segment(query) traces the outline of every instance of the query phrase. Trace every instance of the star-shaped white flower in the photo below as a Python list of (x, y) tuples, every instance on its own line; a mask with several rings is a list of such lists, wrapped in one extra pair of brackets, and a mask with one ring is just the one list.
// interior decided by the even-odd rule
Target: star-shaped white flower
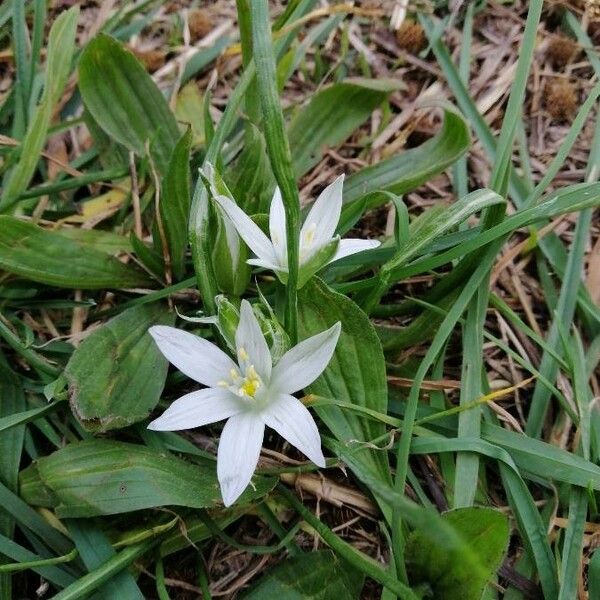
[[(341, 215), (344, 174), (324, 189), (312, 206), (301, 228), (299, 244), (299, 261), (300, 279), (303, 283), (318, 270), (329, 263), (359, 252), (376, 248), (381, 244), (376, 240), (352, 239), (341, 239), (334, 234)], [(240, 235), (257, 258), (248, 260), (249, 264), (270, 269), (285, 277), (288, 271), (287, 252), (286, 217), (280, 191), (277, 187), (271, 201), (269, 220), (270, 240), (230, 197), (220, 194), (214, 195), (215, 199), (232, 222)]]
[(323, 371), (331, 359), (339, 337), (341, 326), (339, 322), (326, 331), (304, 340), (284, 354), (275, 365), (258, 322), (248, 301), (241, 302), (240, 319), (235, 336), (237, 363), (214, 344), (190, 333), (169, 326), (152, 326), (149, 331), (163, 355), (185, 375), (208, 387), (185, 395), (178, 399), (158, 418), (149, 424), (148, 429), (163, 431), (174, 431), (198, 427), (226, 419), (218, 447), (217, 472), (224, 504), (229, 507), (247, 487), (256, 468), (263, 440), (265, 424), (273, 429), (320, 467), (325, 467), (318, 428), (310, 413), (300, 400), (291, 395), (312, 383)]

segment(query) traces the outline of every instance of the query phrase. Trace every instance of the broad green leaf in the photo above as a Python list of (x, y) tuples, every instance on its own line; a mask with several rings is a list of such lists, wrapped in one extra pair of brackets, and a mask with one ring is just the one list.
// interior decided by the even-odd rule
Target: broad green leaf
[(148, 277), (133, 266), (123, 263), (86, 243), (70, 239), (57, 232), (49, 231), (29, 222), (8, 216), (0, 216), (0, 269), (27, 279), (53, 286), (77, 289), (94, 289), (147, 287), (150, 283)]
[(246, 600), (311, 600), (355, 600), (359, 597), (363, 584), (363, 577), (361, 573), (343, 562), (331, 551), (319, 551), (287, 559), (268, 571), (242, 598)]
[(343, 215), (353, 203), (368, 196), (368, 207), (371, 208), (388, 201), (388, 197), (380, 192), (387, 191), (400, 195), (411, 191), (451, 165), (468, 150), (470, 143), (469, 127), (463, 117), (454, 110), (446, 110), (443, 125), (438, 134), (418, 147), (408, 150), (363, 169), (347, 178), (344, 185), (344, 202)]
[(181, 124), (187, 125), (192, 130), (192, 145), (195, 147), (201, 146), (204, 142), (204, 126), (203, 103), (203, 98), (197, 83), (194, 81), (187, 84), (181, 89), (177, 95), (174, 111), (177, 121)]
[(150, 152), (160, 173), (166, 173), (169, 161), (180, 136), (178, 125), (163, 95), (139, 61), (117, 41), (109, 36), (102, 34), (90, 42), (82, 54), (79, 65), (79, 87), (86, 107), (100, 126), (114, 139), (141, 156), (147, 155), (146, 144), (150, 143)]
[(191, 179), (189, 162), (192, 134), (189, 128), (177, 144), (170, 160), (166, 175), (162, 183), (159, 209), (170, 255), (171, 263), (175, 279), (179, 280), (185, 275), (185, 251), (187, 247), (187, 233), (191, 200), (190, 178)]
[(70, 70), (72, 57), (75, 49), (75, 37), (79, 12), (78, 7), (73, 7), (57, 17), (50, 30), (45, 69), (45, 86), (41, 100), (30, 123), (19, 151), (20, 157), (8, 179), (0, 203), (0, 211), (5, 212), (17, 201), (19, 194), (26, 189), (34, 173), (43, 148), (51, 121), (54, 108), (62, 95)]
[(507, 516), (500, 512), (492, 509), (471, 507), (447, 512), (441, 518), (451, 525), (465, 541), (470, 551), (466, 553), (460, 549), (450, 551), (438, 543), (430, 531), (416, 530), (410, 537), (407, 544), (406, 554), (411, 584), (427, 583), (432, 589), (433, 597), (446, 600), (480, 600), (487, 584), (500, 564), (508, 544), (510, 530)]
[(65, 227), (57, 231), (60, 235), (105, 253), (113, 255), (122, 252), (132, 252), (132, 247), (130, 240), (126, 237), (113, 232), (95, 229), (83, 229), (80, 227)]
[[(333, 291), (316, 276), (299, 291), (298, 315), (299, 337), (303, 339), (323, 331), (339, 321), (342, 325), (341, 335), (332, 359), (324, 373), (307, 389), (311, 393), (353, 403), (383, 413), (387, 413), (387, 385), (383, 352), (378, 338), (366, 314), (349, 298)], [(380, 437), (386, 433), (385, 425), (332, 406), (316, 408), (319, 415), (342, 444), (352, 446)], [(390, 483), (390, 469), (387, 459), (387, 453), (371, 449), (361, 453), (357, 460), (383, 483)]]
[(309, 104), (294, 117), (289, 127), (289, 141), (296, 173), (300, 177), (318, 163), (325, 149), (337, 146), (347, 139), (387, 97), (392, 90), (399, 88), (397, 83), (356, 78), (334, 84), (314, 95)]
[(150, 326), (158, 324), (174, 324), (174, 315), (166, 312), (165, 307), (157, 302), (129, 308), (104, 324), (85, 339), (72, 355), (65, 369), (65, 375), (68, 381), (70, 402), (73, 412), (86, 429), (92, 431), (105, 431), (124, 427), (147, 418), (158, 402), (163, 389), (169, 363), (161, 354), (148, 332)]
[[(41, 486), (49, 489), (56, 513), (61, 518), (85, 518), (102, 515), (110, 515), (163, 506), (183, 506), (194, 508), (219, 507), (221, 500), (215, 465), (212, 461), (192, 464), (171, 454), (165, 453), (144, 446), (109, 440), (94, 439), (72, 443), (50, 455), (40, 458), (34, 466), (37, 471), (27, 468), (21, 474), (21, 495), (28, 503), (35, 504), (39, 496), (35, 490)], [(276, 482), (272, 479), (255, 476), (253, 482), (256, 489), (250, 486), (242, 496), (242, 501), (260, 497), (270, 490)]]

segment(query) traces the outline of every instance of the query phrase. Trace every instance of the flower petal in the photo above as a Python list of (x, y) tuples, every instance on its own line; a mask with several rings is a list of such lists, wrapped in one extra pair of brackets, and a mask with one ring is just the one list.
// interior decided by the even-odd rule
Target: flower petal
[(287, 272), (287, 268), (282, 268), (279, 263), (270, 262), (259, 258), (254, 259), (248, 259), (246, 262), (251, 265), (275, 271), (276, 272)]
[(250, 217), (246, 215), (240, 207), (228, 197), (222, 195), (214, 196), (215, 200), (233, 223), (239, 234), (253, 252), (260, 258), (273, 263), (277, 263), (274, 249), (272, 243)]
[(250, 304), (247, 300), (242, 300), (240, 311), (240, 320), (236, 331), (235, 338), (236, 347), (239, 353), (242, 348), (249, 356), (249, 363), (253, 364), (260, 377), (267, 383), (270, 379), (272, 367), (272, 361), (270, 351), (259, 324)]
[(282, 394), (274, 398), (271, 402), (261, 413), (266, 425), (272, 428), (290, 443), (304, 454), (313, 462), (320, 467), (325, 467), (325, 460), (321, 447), (320, 435), (316, 424), (308, 409), (296, 398), (287, 394)]
[(330, 361), (340, 334), (341, 324), (338, 322), (327, 330), (303, 341), (288, 351), (273, 368), (270, 385), (270, 390), (275, 393), (284, 393), (291, 394), (304, 388), (314, 381), (324, 370)]
[(351, 239), (342, 239), (339, 245), (336, 253), (330, 262), (333, 262), (356, 253), (374, 249), (380, 246), (382, 244), (377, 240)]
[(245, 489), (250, 481), (257, 465), (264, 435), (264, 423), (256, 412), (245, 412), (231, 417), (224, 426), (219, 443), (217, 461), (217, 473), (224, 505), (231, 506)]
[(166, 358), (183, 373), (192, 379), (207, 386), (214, 387), (222, 380), (227, 379), (232, 368), (237, 368), (236, 364), (221, 350), (217, 346), (206, 340), (190, 333), (173, 327), (165, 326), (153, 326), (149, 330), (159, 349)]
[(270, 206), (269, 227), (271, 240), (277, 260), (279, 265), (287, 265), (287, 244), (286, 221), (285, 212), (281, 194), (279, 187), (276, 187)]
[(189, 393), (174, 401), (161, 416), (154, 420), (148, 425), (148, 429), (159, 431), (176, 431), (194, 428), (220, 421), (228, 418), (243, 411), (245, 407), (238, 397), (226, 389), (212, 388), (206, 388), (201, 390)]
[(324, 189), (314, 203), (305, 220), (300, 233), (301, 255), (304, 249), (304, 260), (306, 260), (314, 250), (316, 250), (329, 241), (333, 236), (340, 218), (342, 203), (342, 194), (344, 175), (342, 174), (331, 184)]

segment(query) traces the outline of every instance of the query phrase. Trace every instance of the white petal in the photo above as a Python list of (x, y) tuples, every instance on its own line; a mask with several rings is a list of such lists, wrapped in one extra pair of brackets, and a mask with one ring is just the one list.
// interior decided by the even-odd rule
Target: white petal
[(149, 330), (159, 349), (166, 358), (183, 373), (192, 379), (207, 386), (214, 387), (222, 380), (227, 379), (232, 368), (237, 368), (236, 364), (221, 350), (217, 346), (206, 340), (190, 333), (176, 328), (165, 326), (153, 326)]
[(339, 321), (329, 329), (303, 341), (288, 351), (273, 368), (270, 385), (270, 389), (275, 393), (285, 393), (290, 394), (300, 390), (312, 383), (324, 370), (330, 361), (340, 334), (341, 326)]
[(266, 425), (273, 429), (320, 467), (325, 467), (325, 459), (322, 452), (320, 436), (316, 423), (307, 408), (296, 398), (287, 394), (281, 394), (272, 400), (270, 404), (261, 413)]
[(268, 383), (271, 375), (272, 363), (270, 351), (255, 315), (250, 304), (247, 300), (242, 300), (240, 311), (240, 319), (235, 336), (236, 347), (239, 353), (241, 348), (249, 355), (249, 363), (253, 364), (256, 370), (263, 380)]
[(269, 227), (271, 239), (279, 265), (287, 265), (287, 245), (286, 222), (285, 211), (279, 186), (275, 190), (270, 206)]
[(264, 424), (261, 418), (254, 412), (244, 412), (230, 418), (224, 426), (219, 443), (217, 461), (217, 473), (224, 505), (231, 506), (245, 489), (250, 481), (257, 465), (264, 434)]
[[(306, 249), (306, 254), (304, 260), (314, 251), (329, 241), (333, 236), (340, 218), (342, 203), (342, 194), (344, 175), (342, 174), (331, 184), (324, 189), (314, 203), (306, 218), (301, 230), (300, 239), (301, 246)], [(307, 247), (307, 241), (311, 235), (311, 229), (313, 232), (312, 240), (310, 244), (310, 251)]]
[(206, 388), (185, 395), (174, 401), (164, 413), (148, 425), (148, 429), (159, 431), (176, 431), (194, 428), (220, 421), (228, 418), (242, 411), (245, 407), (238, 397), (226, 389), (212, 388)]
[(287, 272), (287, 268), (283, 268), (280, 264), (268, 261), (258, 258), (254, 259), (248, 259), (246, 262), (251, 265), (260, 267), (278, 272)]
[(219, 195), (214, 198), (232, 222), (242, 238), (254, 253), (262, 259), (275, 263), (277, 262), (273, 246), (268, 238), (254, 222), (250, 217), (248, 217), (240, 207), (227, 196)]
[(330, 262), (333, 262), (356, 253), (377, 248), (381, 245), (381, 242), (374, 240), (352, 239), (342, 239), (339, 245), (336, 253)]

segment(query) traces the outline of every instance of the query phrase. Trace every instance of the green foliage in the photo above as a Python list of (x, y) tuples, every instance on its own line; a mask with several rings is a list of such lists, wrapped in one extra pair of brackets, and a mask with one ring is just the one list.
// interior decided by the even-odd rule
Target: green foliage
[(140, 156), (146, 156), (149, 150), (159, 172), (163, 174), (167, 172), (170, 159), (180, 136), (178, 125), (162, 94), (138, 60), (117, 41), (109, 36), (101, 34), (89, 43), (82, 55), (79, 64), (79, 87), (86, 107), (103, 130), (120, 143)]
[[(60, 518), (85, 518), (103, 515), (112, 515), (150, 508), (166, 506), (185, 506), (195, 508), (216, 507), (221, 501), (213, 462), (209, 461), (198, 464), (192, 464), (166, 452), (159, 452), (149, 447), (110, 440), (97, 439), (73, 443), (41, 459), (21, 473), (21, 496), (33, 505), (40, 503), (41, 494), (51, 497), (52, 506)], [(275, 484), (271, 479), (255, 477), (255, 489), (249, 487), (241, 501), (246, 501), (263, 496)]]
[(289, 126), (289, 140), (295, 171), (298, 176), (303, 175), (319, 162), (324, 148), (339, 145), (355, 131), (386, 98), (391, 91), (398, 88), (398, 84), (390, 81), (356, 79), (334, 84), (314, 95), (309, 104), (294, 117)]
[[(10, 600), (30, 571), (47, 582), (55, 599), (168, 597), (170, 554), (186, 550), (202, 561), (215, 539), (245, 552), (279, 557), (240, 597), (354, 600), (367, 577), (383, 588), (381, 599), (491, 600), (509, 538), (507, 510), (513, 524), (509, 559), (519, 555), (515, 568), (549, 600), (571, 600), (582, 578), (585, 523), (596, 519), (600, 478), (600, 422), (590, 378), (598, 364), (600, 311), (581, 282), (600, 199), (600, 127), (588, 127), (600, 94), (600, 84), (591, 87), (545, 169), (529, 155), (529, 125), (522, 110), (543, 10), (541, 0), (529, 2), (511, 89), (499, 99), (489, 126), (469, 88), (469, 65), (476, 64), (473, 19), (482, 4), (449, 15), (446, 3), (437, 3), (432, 14), (417, 13), (430, 45), (415, 61), (444, 78), (458, 107), (436, 100), (439, 130), (417, 146), (412, 135), (396, 153), (371, 148), (372, 141), (402, 120), (401, 136), (421, 128), (422, 103), (403, 122), (404, 83), (384, 76), (406, 71), (393, 57), (393, 39), (370, 27), (371, 16), (341, 2), (321, 11), (316, 0), (293, 0), (271, 27), (267, 0), (237, 1), (243, 71), (238, 80), (227, 70), (227, 98), (193, 81), (232, 44), (225, 36), (181, 50), (179, 28), (163, 48), (171, 64), (154, 78), (126, 47), (132, 35), (146, 35), (155, 21), (155, 2), (121, 3), (90, 40), (78, 22), (78, 8), (56, 12), (44, 0), (10, 1), (0, 5), (0, 39), (5, 40), (13, 84), (0, 100), (0, 242), (0, 598)], [(165, 359), (147, 331), (152, 324), (175, 325), (177, 315), (201, 323), (199, 334), (232, 354), (241, 298), (252, 301), (275, 363), (297, 338), (305, 339), (341, 322), (341, 335), (326, 371), (304, 391), (303, 402), (316, 418), (328, 460), (320, 503), (337, 502), (336, 490), (360, 487), (362, 501), (382, 519), (368, 535), (377, 535), (389, 564), (369, 558), (334, 521), (346, 508), (317, 515), (308, 501), (284, 482), (311, 483), (314, 464), (276, 461), (267, 450), (239, 504), (223, 509), (213, 454), (220, 425), (194, 435), (146, 430), (149, 414), (194, 388)], [(246, 264), (252, 252), (231, 242), (236, 234), (215, 207), (197, 169), (208, 163), (217, 166), (223, 188), (265, 230), (274, 185), (281, 187), (287, 220), (289, 278)], [(340, 247), (336, 238), (299, 269), (300, 186), (312, 195), (327, 183), (330, 170), (346, 173), (339, 237), (354, 227), (382, 240), (381, 248), (323, 265)], [(583, 130), (591, 135), (586, 175), (568, 186), (559, 177)], [(599, 77), (600, 62), (579, 18), (565, 9), (565, 21)], [(510, 277), (500, 276), (501, 293), (489, 295), (490, 272), (501, 264), (508, 240), (517, 251)], [(434, 194), (405, 196), (424, 185), (434, 190), (450, 166), (454, 201), (436, 202)], [(508, 399), (494, 393), (505, 378), (518, 380), (520, 371), (534, 375), (533, 390), (511, 390)], [(600, 554), (590, 558), (585, 579), (591, 599), (600, 595)], [(274, 539), (252, 545), (241, 535), (258, 517)], [(447, 28), (463, 29), (458, 68), (444, 42)], [(303, 553), (307, 532), (330, 549)], [(269, 429), (263, 444), (272, 451), (289, 452)], [(160, 11), (161, 27), (182, 26), (180, 16)], [(486, 159), (492, 174), (486, 188), (472, 189), (486, 176), (477, 170)], [(197, 577), (203, 596), (209, 597), (209, 581), (202, 566)], [(566, 518), (566, 527), (548, 536), (553, 516)], [(447, 382), (460, 374), (459, 392), (446, 397)], [(146, 569), (156, 573), (156, 594), (147, 591)], [(515, 278), (524, 273), (532, 285), (521, 291)], [(575, 226), (564, 235), (561, 228), (577, 213)], [(66, 140), (66, 160), (52, 145)], [(509, 586), (507, 600), (521, 594)], [(78, 61), (78, 78), (68, 79)]]
[(19, 159), (5, 184), (0, 203), (0, 212), (5, 212), (17, 202), (19, 196), (27, 187), (33, 176), (45, 142), (54, 109), (62, 94), (70, 71), (71, 62), (75, 47), (75, 37), (77, 21), (79, 14), (79, 7), (75, 6), (59, 16), (53, 24), (49, 35), (46, 67), (46, 80), (43, 95), (27, 130), (21, 146)]
[(277, 600), (284, 598), (291, 600), (354, 600), (359, 596), (363, 583), (363, 578), (360, 573), (356, 571), (339, 559), (331, 551), (321, 551), (301, 555), (288, 559), (269, 571), (250, 591), (243, 595), (244, 600)]
[[(387, 410), (387, 388), (384, 357), (380, 342), (368, 318), (352, 300), (332, 290), (318, 278), (314, 278), (300, 290), (298, 310), (300, 339), (305, 338), (324, 330), (340, 320), (342, 327), (342, 332), (333, 357), (326, 372), (310, 386), (309, 392), (316, 395), (349, 402), (385, 414)], [(381, 437), (386, 432), (383, 424), (371, 421), (334, 406), (316, 408), (319, 415), (341, 443), (350, 446)], [(377, 450), (361, 453), (359, 460), (363, 467), (384, 482), (390, 483), (390, 470), (386, 454)]]
[(0, 268), (7, 272), (29, 280), (57, 287), (80, 289), (130, 288), (148, 286), (149, 278), (135, 267), (121, 262), (79, 239), (79, 240), (63, 236), (58, 232), (49, 231), (29, 222), (7, 216), (0, 216), (0, 228), (2, 232), (0, 239)]
[(431, 588), (431, 598), (449, 600), (480, 600), (486, 585), (500, 564), (508, 544), (510, 530), (507, 517), (498, 511), (484, 508), (462, 508), (442, 514), (442, 519), (454, 527), (466, 543), (465, 547), (453, 552), (448, 550), (435, 539), (431, 530), (417, 530), (411, 534), (407, 544), (406, 554), (412, 583), (427, 583)]
[(169, 364), (159, 351), (148, 332), (150, 326), (160, 324), (172, 325), (175, 319), (160, 303), (154, 303), (128, 309), (104, 324), (85, 339), (72, 355), (65, 369), (65, 375), (68, 381), (70, 404), (74, 414), (88, 431), (105, 431), (124, 427), (147, 418), (160, 399)]

